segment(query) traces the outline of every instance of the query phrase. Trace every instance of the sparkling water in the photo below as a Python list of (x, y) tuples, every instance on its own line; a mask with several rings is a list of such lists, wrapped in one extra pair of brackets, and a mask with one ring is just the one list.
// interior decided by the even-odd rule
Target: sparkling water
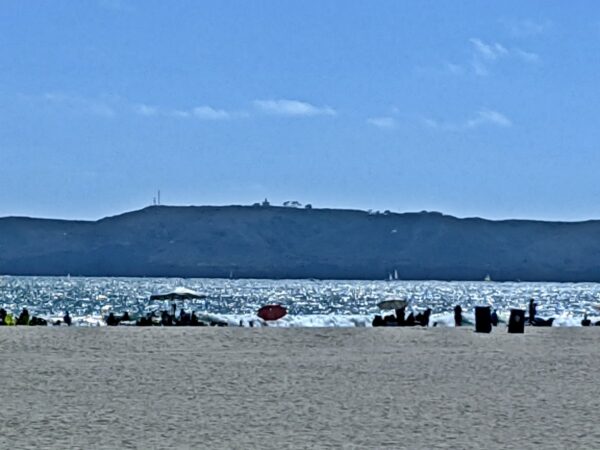
[(472, 317), (472, 308), (476, 305), (491, 305), (505, 319), (511, 307), (525, 308), (530, 298), (536, 299), (539, 317), (556, 317), (554, 325), (578, 325), (584, 313), (588, 313), (593, 321), (600, 320), (600, 313), (594, 306), (600, 304), (600, 284), (592, 283), (463, 282), (411, 281), (256, 280), (151, 278), (24, 277), (2, 276), (0, 280), (0, 306), (17, 315), (24, 306), (34, 315), (54, 320), (62, 317), (67, 310), (78, 325), (92, 325), (103, 324), (103, 318), (110, 312), (121, 313), (127, 310), (133, 318), (152, 311), (170, 308), (167, 301), (149, 301), (150, 294), (167, 291), (183, 286), (206, 294), (207, 299), (179, 302), (186, 310), (193, 310), (203, 316), (227, 321), (233, 325), (256, 319), (256, 311), (264, 304), (278, 303), (288, 308), (288, 316), (273, 324), (280, 326), (368, 326), (379, 311), (376, 303), (388, 299), (406, 299), (409, 303), (408, 310), (418, 311), (429, 307), (433, 310), (432, 321), (440, 325), (452, 325), (452, 308), (460, 303), (467, 318)]

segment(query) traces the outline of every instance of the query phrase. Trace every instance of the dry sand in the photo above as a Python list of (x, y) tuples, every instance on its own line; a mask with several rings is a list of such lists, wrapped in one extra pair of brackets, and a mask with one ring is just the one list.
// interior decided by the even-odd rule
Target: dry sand
[(489, 335), (477, 335), (470, 329), (318, 329), (130, 328), (46, 328), (0, 327), (0, 448), (94, 449), (99, 448), (384, 448), (600, 448), (599, 402), (600, 328), (527, 329), (525, 335), (508, 335), (502, 328)]

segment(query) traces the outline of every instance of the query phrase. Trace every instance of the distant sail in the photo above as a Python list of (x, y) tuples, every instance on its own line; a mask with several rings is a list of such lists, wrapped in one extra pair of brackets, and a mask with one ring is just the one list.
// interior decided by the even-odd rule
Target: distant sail
[(398, 280), (398, 273), (396, 269), (394, 271), (394, 280)]
[(485, 279), (484, 277), (484, 281), (488, 282), (491, 281), (492, 281), (492, 280), (489, 274), (486, 274)]

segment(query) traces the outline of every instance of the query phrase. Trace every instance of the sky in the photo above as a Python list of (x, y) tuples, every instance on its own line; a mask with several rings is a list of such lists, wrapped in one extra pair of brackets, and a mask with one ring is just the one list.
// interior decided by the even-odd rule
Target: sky
[(0, 216), (27, 216), (93, 220), (150, 205), (159, 188), (163, 205), (251, 204), (267, 198), (274, 205), (293, 200), (319, 207), (404, 211), (437, 211), (461, 217), (518, 218), (570, 221), (600, 218), (600, 3), (593, 1), (384, 1), (264, 1), (52, 0), (0, 0)]

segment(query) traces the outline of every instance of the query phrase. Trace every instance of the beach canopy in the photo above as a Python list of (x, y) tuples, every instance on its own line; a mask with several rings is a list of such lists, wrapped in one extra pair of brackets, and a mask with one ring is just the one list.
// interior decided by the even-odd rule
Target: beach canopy
[(404, 308), (408, 305), (408, 302), (404, 300), (384, 300), (386, 301), (382, 301), (377, 305), (380, 309), (385, 310), (392, 310)]
[(280, 305), (276, 304), (272, 304), (270, 305), (266, 305), (260, 308), (257, 312), (257, 316), (266, 321), (272, 321), (277, 320), (285, 316), (287, 312), (286, 308)]
[(207, 297), (207, 296), (196, 291), (182, 287), (176, 287), (173, 291), (151, 295), (149, 300), (174, 300), (197, 299), (203, 299)]

